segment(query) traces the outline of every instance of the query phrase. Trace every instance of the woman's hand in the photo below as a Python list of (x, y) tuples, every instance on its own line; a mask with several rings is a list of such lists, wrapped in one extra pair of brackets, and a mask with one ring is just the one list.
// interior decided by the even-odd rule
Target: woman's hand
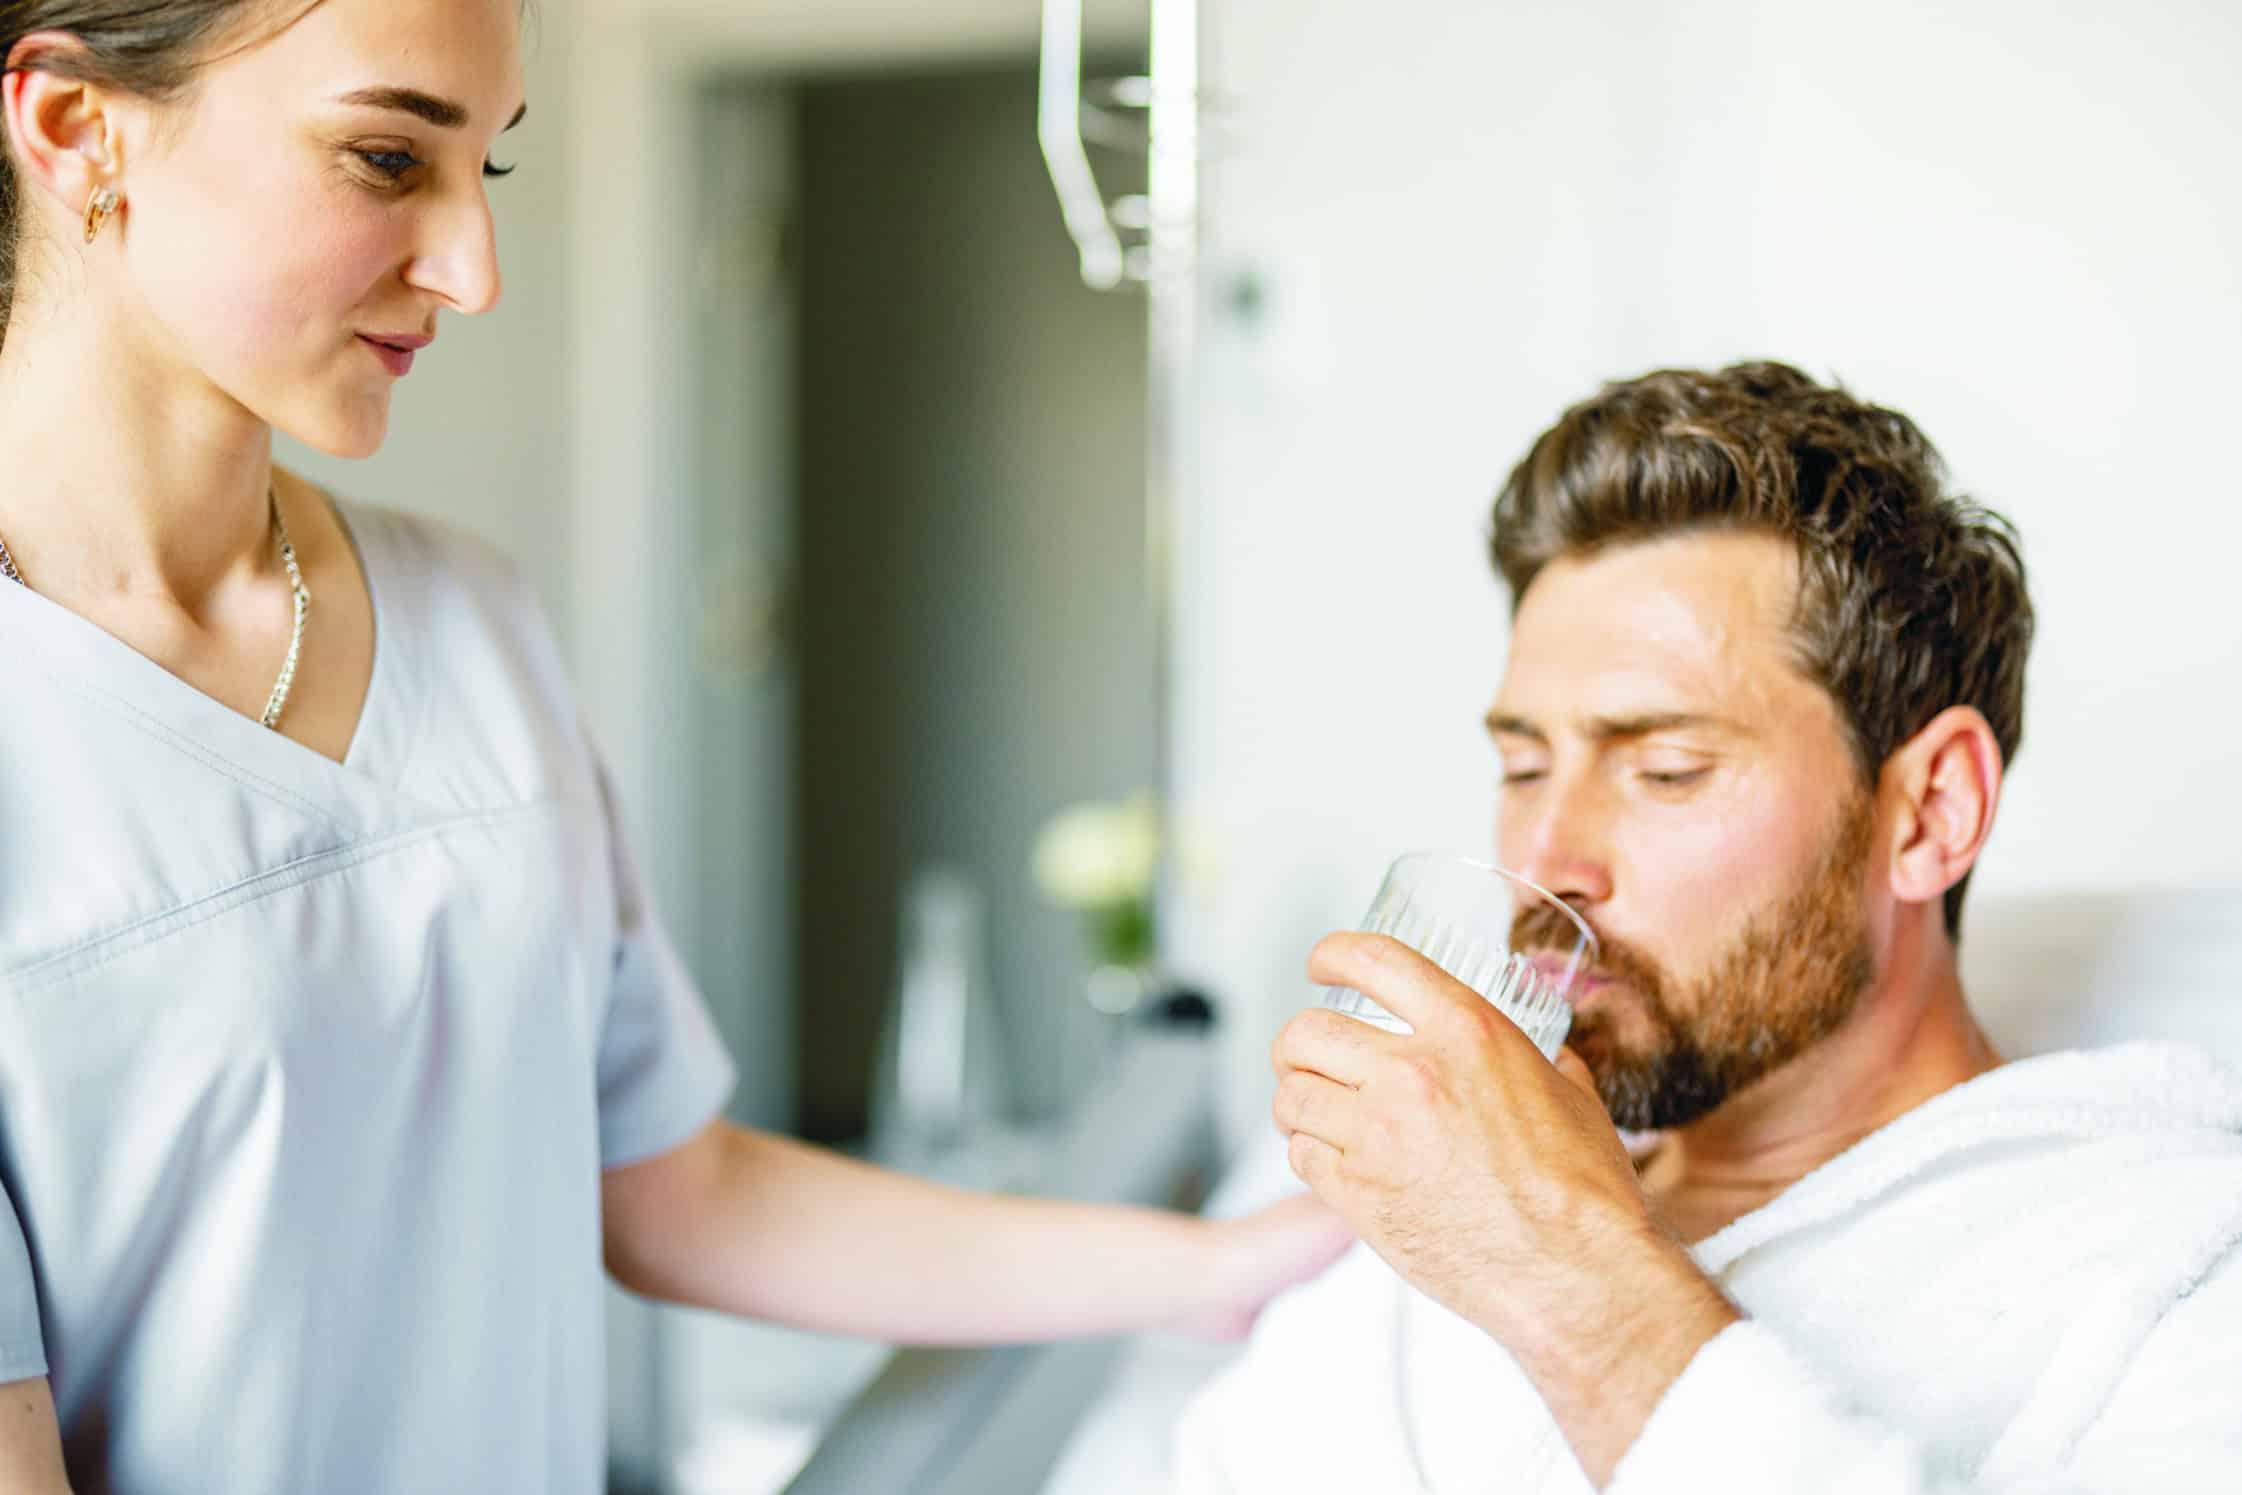
[(1176, 1331), (1215, 1342), (1244, 1339), (1267, 1304), (1278, 1295), (1324, 1272), (1357, 1240), (1354, 1230), (1340, 1214), (1311, 1194), (1299, 1194), (1241, 1219), (1205, 1221), (1210, 1257), (1207, 1304), (1175, 1322)]

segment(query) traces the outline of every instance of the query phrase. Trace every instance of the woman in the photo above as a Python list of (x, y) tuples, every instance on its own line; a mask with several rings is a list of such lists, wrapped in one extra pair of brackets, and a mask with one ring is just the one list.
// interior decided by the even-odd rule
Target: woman
[(648, 911), (550, 640), (518, 582), (497, 558), (443, 526), (333, 500), (270, 463), (271, 427), (335, 454), (371, 454), (384, 438), (392, 389), (450, 312), (478, 313), (499, 299), (487, 152), (522, 113), (517, 0), (0, 0), (8, 155), (0, 208), (0, 452), (0, 973), (0, 1488), (266, 1491), (596, 1490), (602, 1478), (601, 1264), (639, 1293), (841, 1332), (919, 1341), (1030, 1340), (1164, 1323), (1237, 1333), (1268, 1297), (1336, 1255), (1344, 1234), (1308, 1200), (1239, 1224), (965, 1195), (716, 1121), (733, 1076), (690, 983)]

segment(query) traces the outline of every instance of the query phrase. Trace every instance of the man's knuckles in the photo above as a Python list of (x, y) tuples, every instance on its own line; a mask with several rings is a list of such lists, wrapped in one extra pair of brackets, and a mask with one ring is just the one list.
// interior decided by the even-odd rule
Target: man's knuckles
[(1288, 1140), (1287, 1150), (1288, 1163), (1295, 1175), (1320, 1192), (1327, 1186), (1336, 1170), (1337, 1154), (1334, 1149), (1303, 1132), (1294, 1132)]
[(1301, 1131), (1316, 1131), (1320, 1106), (1316, 1087), (1330, 1083), (1295, 1070), (1280, 1080), (1271, 1112), (1279, 1128), (1289, 1133)]
[(1441, 1063), (1434, 1055), (1419, 1051), (1395, 1056), (1379, 1069), (1380, 1091), (1396, 1100), (1420, 1109), (1431, 1107), (1440, 1101), (1446, 1092), (1446, 1080)]

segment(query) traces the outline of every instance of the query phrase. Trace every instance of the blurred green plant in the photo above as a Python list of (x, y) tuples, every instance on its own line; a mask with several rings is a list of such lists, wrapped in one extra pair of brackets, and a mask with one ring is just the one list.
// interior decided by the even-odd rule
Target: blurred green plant
[(1032, 860), (1033, 878), (1049, 902), (1079, 914), (1092, 959), (1101, 966), (1139, 969), (1154, 959), (1157, 935), (1155, 901), (1162, 848), (1157, 801), (1142, 792), (1118, 803), (1083, 803), (1061, 810), (1046, 823), (1036, 839)]

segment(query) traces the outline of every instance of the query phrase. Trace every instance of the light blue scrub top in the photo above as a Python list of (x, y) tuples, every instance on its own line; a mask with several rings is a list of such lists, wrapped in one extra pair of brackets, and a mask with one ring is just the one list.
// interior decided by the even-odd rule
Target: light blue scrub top
[(595, 1493), (604, 1483), (605, 1376), (599, 1175), (685, 1142), (721, 1109), (735, 1077), (692, 983), (647, 907), (548, 631), (511, 568), (484, 547), (435, 523), (355, 505), (343, 508), (375, 596), (377, 655), (362, 724), (341, 766), (216, 704), (76, 616), (8, 582), (0, 593), (0, 1381), (50, 1376), (75, 1491), (420, 1494), (442, 1490)]

